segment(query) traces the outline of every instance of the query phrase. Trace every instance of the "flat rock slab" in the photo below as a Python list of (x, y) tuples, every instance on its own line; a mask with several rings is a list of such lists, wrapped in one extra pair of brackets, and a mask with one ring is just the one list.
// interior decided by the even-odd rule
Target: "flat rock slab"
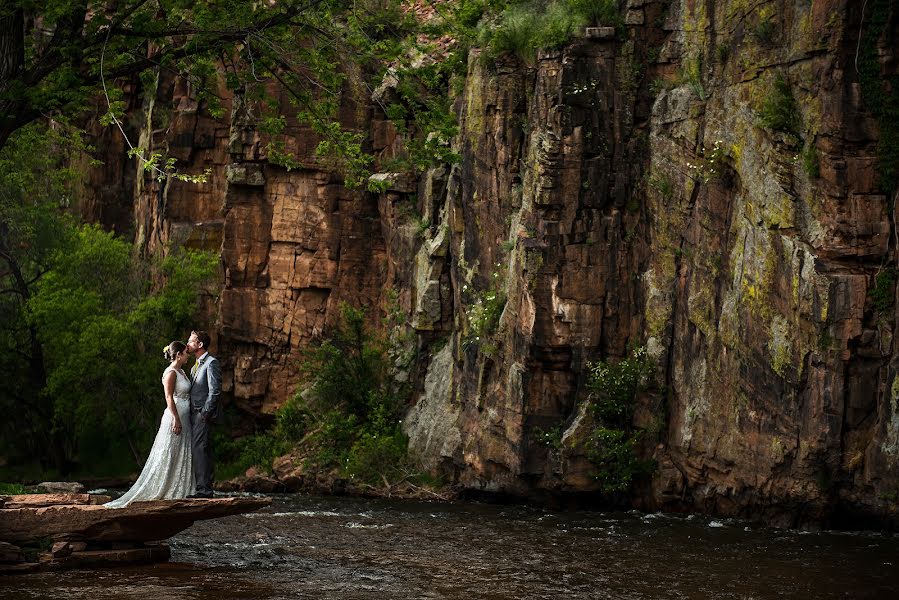
[(270, 505), (272, 498), (230, 498), (162, 500), (135, 502), (126, 507), (113, 509), (98, 505), (83, 504), (20, 508), (5, 508), (0, 511), (0, 540), (16, 543), (30, 541), (48, 537), (58, 540), (74, 540), (108, 542), (124, 541), (133, 542), (144, 542), (164, 540), (189, 527), (196, 521), (218, 518), (255, 511)]
[(5, 503), (2, 508), (8, 509), (17, 508), (35, 508), (56, 505), (93, 505), (103, 504), (111, 500), (111, 496), (82, 493), (54, 493), (50, 494), (26, 494), (3, 497)]

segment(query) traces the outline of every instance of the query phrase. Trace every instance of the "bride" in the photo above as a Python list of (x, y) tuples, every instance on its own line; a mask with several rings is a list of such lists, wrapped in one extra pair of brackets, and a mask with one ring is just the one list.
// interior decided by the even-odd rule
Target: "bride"
[(122, 508), (135, 501), (182, 498), (195, 492), (195, 483), (193, 474), (189, 406), (189, 392), (192, 382), (182, 369), (189, 356), (184, 342), (174, 341), (164, 348), (164, 354), (171, 364), (163, 371), (162, 380), (167, 407), (162, 416), (161, 423), (147, 461), (137, 481), (122, 497), (103, 505), (110, 508)]

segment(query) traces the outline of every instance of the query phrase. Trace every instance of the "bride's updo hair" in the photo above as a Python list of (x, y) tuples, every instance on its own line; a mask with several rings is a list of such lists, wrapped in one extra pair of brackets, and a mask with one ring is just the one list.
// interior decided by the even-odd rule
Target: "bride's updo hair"
[(186, 349), (186, 345), (182, 342), (178, 341), (173, 341), (163, 349), (165, 358), (170, 361), (174, 360), (177, 354), (182, 352)]

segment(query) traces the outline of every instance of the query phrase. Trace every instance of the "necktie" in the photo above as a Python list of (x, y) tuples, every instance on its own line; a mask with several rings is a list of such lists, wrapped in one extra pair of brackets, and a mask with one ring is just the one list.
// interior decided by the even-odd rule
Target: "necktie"
[(200, 366), (202, 365), (203, 361), (204, 360), (198, 360), (194, 365), (192, 368), (191, 374), (191, 378), (194, 379), (195, 378)]

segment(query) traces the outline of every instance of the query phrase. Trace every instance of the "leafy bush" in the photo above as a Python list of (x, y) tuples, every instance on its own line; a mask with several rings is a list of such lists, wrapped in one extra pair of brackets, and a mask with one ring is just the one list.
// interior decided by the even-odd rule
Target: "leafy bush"
[(591, 394), (593, 413), (604, 422), (624, 427), (629, 425), (633, 412), (635, 396), (640, 389), (645, 386), (652, 373), (653, 365), (647, 354), (646, 348), (641, 346), (632, 351), (631, 356), (614, 364), (599, 362), (589, 366), (590, 373), (587, 386)]
[(586, 25), (610, 26), (617, 27), (621, 26), (623, 22), (616, 0), (568, 0), (562, 4), (572, 13), (584, 19)]
[(308, 431), (311, 417), (301, 397), (297, 394), (292, 397), (283, 405), (279, 409), (276, 416), (276, 426), (275, 428), (276, 436), (289, 442), (297, 442), (301, 441)]
[(753, 30), (754, 35), (762, 45), (768, 45), (773, 42), (776, 29), (772, 16), (766, 16), (759, 19)]
[(386, 483), (404, 477), (406, 472), (408, 438), (396, 427), (386, 435), (365, 431), (357, 438), (347, 454), (343, 467), (344, 472), (352, 478), (369, 484)]
[(569, 42), (579, 30), (585, 26), (585, 19), (577, 13), (571, 11), (569, 6), (563, 2), (554, 2), (548, 6), (539, 21), (534, 43), (537, 48), (558, 48)]
[(540, 25), (540, 17), (529, 5), (517, 5), (508, 9), (503, 14), (497, 27), (491, 31), (484, 28), (487, 43), (494, 55), (510, 54), (516, 56), (525, 62), (533, 62), (536, 48), (536, 40)]
[(597, 425), (586, 442), (585, 447), (587, 456), (596, 468), (594, 475), (605, 493), (626, 492), (631, 486), (635, 478), (651, 472), (654, 462), (638, 459), (637, 446), (643, 431), (634, 431), (631, 424), (636, 396), (639, 390), (646, 386), (652, 374), (654, 366), (647, 354), (645, 347), (638, 347), (632, 351), (629, 357), (614, 364), (600, 362), (589, 366), (590, 371), (587, 384), (591, 397), (591, 406)]
[(897, 278), (897, 273), (895, 269), (891, 268), (887, 268), (880, 271), (875, 275), (873, 287), (869, 290), (868, 295), (875, 310), (880, 313), (885, 313), (893, 307), (895, 299), (895, 294), (894, 289)]
[(778, 73), (775, 78), (774, 82), (765, 98), (759, 111), (759, 120), (763, 127), (776, 131), (780, 131), (797, 136), (801, 125), (801, 118), (796, 101), (793, 95), (791, 87), (782, 74)]
[(241, 439), (226, 448), (231, 470), (235, 475), (253, 465), (269, 470), (274, 458), (298, 447), (310, 468), (335, 470), (363, 483), (377, 485), (407, 474), (407, 440), (400, 427), (399, 419), (406, 390), (393, 383), (386, 345), (366, 329), (364, 311), (342, 304), (341, 320), (330, 338), (308, 352), (302, 367), (306, 390), (301, 390), (278, 410), (275, 425), (270, 431)]
[(628, 491), (636, 477), (650, 473), (655, 463), (650, 460), (641, 460), (636, 457), (636, 446), (641, 432), (629, 433), (623, 430), (600, 427), (593, 431), (587, 445), (587, 456), (596, 467), (595, 478), (599, 481), (602, 491), (607, 493), (624, 492)]
[(820, 175), (820, 162), (816, 146), (811, 139), (802, 150), (801, 155), (803, 168), (807, 175), (812, 178), (818, 178)]
[(371, 393), (388, 395), (390, 384), (388, 376), (390, 372), (385, 344), (365, 330), (365, 310), (354, 308), (345, 303), (341, 307), (341, 321), (335, 329), (333, 335), (307, 354), (302, 370), (303, 377), (312, 384), (310, 398), (314, 408), (321, 410), (339, 409), (349, 414), (357, 415), (363, 423), (368, 420)]
[(481, 43), (491, 50), (484, 56), (488, 58), (503, 54), (515, 55), (527, 63), (533, 63), (537, 49), (561, 47), (569, 42), (587, 25), (602, 25), (619, 27), (623, 22), (615, 0), (556, 0), (548, 2), (535, 0), (509, 6), (501, 14), (495, 26), (483, 25), (481, 31)]

